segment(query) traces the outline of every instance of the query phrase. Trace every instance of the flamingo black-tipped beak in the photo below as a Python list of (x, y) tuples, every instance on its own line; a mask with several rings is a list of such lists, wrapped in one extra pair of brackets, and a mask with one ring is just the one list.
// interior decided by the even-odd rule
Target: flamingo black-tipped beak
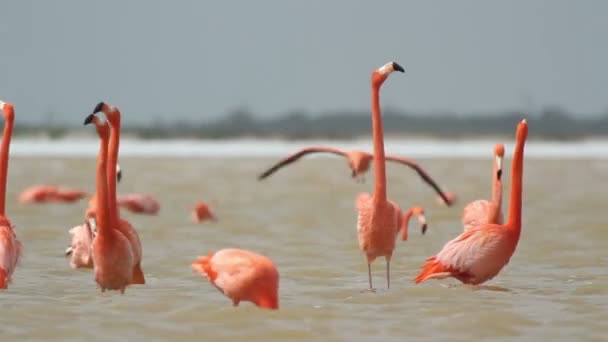
[(97, 113), (102, 111), (105, 104), (104, 102), (99, 102), (101, 103), (98, 103), (95, 107), (93, 111), (93, 114)]
[(122, 170), (119, 168), (118, 167), (117, 174), (117, 182), (120, 182), (122, 178)]
[(93, 122), (93, 121), (95, 114), (90, 114), (85, 118), (84, 125), (87, 125)]
[(72, 255), (73, 251), (72, 247), (71, 246), (67, 247), (67, 248), (65, 252), (65, 256), (68, 257)]
[(502, 171), (500, 168), (497, 172), (497, 179), (500, 180), (501, 180), (502, 172)]
[(396, 72), (397, 71), (404, 73), (404, 68), (397, 63), (396, 62), (392, 62), (393, 66), (393, 68)]

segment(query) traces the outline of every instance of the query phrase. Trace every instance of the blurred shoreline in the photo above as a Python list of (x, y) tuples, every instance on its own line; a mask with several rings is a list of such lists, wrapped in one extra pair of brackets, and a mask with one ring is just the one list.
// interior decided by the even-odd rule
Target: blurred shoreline
[[(174, 158), (276, 158), (285, 156), (307, 146), (331, 146), (346, 150), (355, 150), (372, 151), (372, 145), (369, 138), (342, 140), (317, 139), (313, 140), (289, 140), (246, 138), (232, 139), (139, 139), (131, 137), (126, 137), (121, 140), (120, 157)], [(498, 137), (494, 138), (449, 140), (428, 138), (407, 139), (387, 138), (385, 144), (386, 153), (418, 158), (458, 158), (487, 159), (491, 157), (494, 143), (504, 143), (509, 158), (513, 150), (513, 137), (505, 138)], [(98, 141), (92, 135), (59, 139), (50, 139), (41, 137), (33, 138), (15, 137), (11, 144), (11, 156), (20, 157), (57, 157), (78, 158), (95, 156), (98, 150)], [(608, 159), (608, 139), (584, 139), (579, 141), (531, 140), (526, 145), (526, 158), (545, 159)]]

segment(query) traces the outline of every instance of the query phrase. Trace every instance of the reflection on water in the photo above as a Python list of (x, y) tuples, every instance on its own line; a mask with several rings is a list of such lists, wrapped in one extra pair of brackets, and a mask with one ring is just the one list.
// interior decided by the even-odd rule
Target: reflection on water
[[(389, 196), (403, 207), (419, 204), (425, 206), (429, 229), (424, 237), (413, 229), (407, 242), (399, 242), (391, 264), (391, 290), (385, 290), (385, 264), (379, 259), (372, 267), (377, 293), (363, 292), (367, 285), (367, 266), (357, 244), (354, 199), (359, 192), (371, 190), (372, 174), (364, 185), (353, 182), (343, 159), (305, 159), (260, 183), (255, 175), (274, 161), (268, 158), (214, 159), (120, 158), (125, 175), (118, 192), (146, 192), (154, 195), (162, 202), (159, 217), (124, 215), (139, 229), (144, 249), (143, 268), (149, 283), (129, 288), (123, 297), (116, 293), (99, 293), (90, 271), (72, 271), (63, 255), (68, 239), (67, 230), (81, 221), (86, 204), (27, 206), (17, 204), (18, 192), (33, 183), (55, 183), (94, 190), (94, 149), (88, 158), (14, 157), (10, 164), (8, 211), (26, 251), (9, 290), (2, 292), (1, 340), (80, 341), (84, 340), (177, 341), (227, 340), (245, 337), (252, 341), (317, 340), (329, 341), (476, 340), (483, 339), (529, 341), (564, 340), (603, 340), (608, 333), (608, 272), (606, 196), (603, 184), (608, 183), (608, 161), (594, 160), (557, 161), (530, 159), (525, 163), (523, 229), (520, 244), (510, 263), (495, 279), (484, 285), (494, 288), (473, 291), (454, 280), (431, 281), (415, 286), (412, 281), (420, 264), (463, 229), (459, 226), (460, 212), (468, 200), (490, 197), (491, 143), (486, 160), (448, 159), (424, 159), (420, 161), (441, 184), (460, 195), (461, 202), (454, 208), (437, 207), (433, 191), (418, 180), (416, 173), (393, 164), (388, 167)], [(248, 248), (272, 257), (279, 269), (281, 310), (274, 312), (259, 310), (247, 302), (236, 308), (190, 269), (190, 263), (198, 256), (225, 247)], [(190, 223), (190, 209), (198, 199), (217, 201), (218, 222), (200, 225)]]

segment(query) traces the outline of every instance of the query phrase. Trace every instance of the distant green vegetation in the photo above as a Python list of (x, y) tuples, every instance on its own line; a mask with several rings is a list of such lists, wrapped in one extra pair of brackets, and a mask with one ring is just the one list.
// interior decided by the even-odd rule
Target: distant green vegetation
[[(179, 121), (174, 123), (158, 122), (151, 125), (124, 125), (123, 129), (124, 133), (147, 139), (194, 138), (216, 139), (248, 137), (295, 139), (350, 139), (371, 135), (371, 121), (369, 112), (335, 112), (312, 115), (296, 111), (274, 118), (262, 119), (246, 110), (238, 109), (219, 119), (211, 122), (197, 122)], [(539, 115), (534, 116), (513, 112), (483, 115), (462, 115), (450, 113), (427, 115), (419, 115), (390, 110), (383, 110), (384, 129), (387, 135), (398, 137), (426, 136), (440, 138), (469, 138), (489, 136), (511, 136), (516, 123), (527, 117), (535, 137), (547, 139), (568, 140), (590, 137), (608, 137), (608, 113), (601, 116), (588, 116), (581, 118), (556, 108), (548, 108)], [(16, 127), (16, 134), (38, 134), (43, 133), (53, 138), (60, 138), (70, 130), (62, 126), (45, 127), (34, 125)]]

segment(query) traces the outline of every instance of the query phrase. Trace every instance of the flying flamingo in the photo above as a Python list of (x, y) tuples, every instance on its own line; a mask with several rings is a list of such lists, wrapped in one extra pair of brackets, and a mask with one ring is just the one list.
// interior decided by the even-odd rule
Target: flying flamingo
[(193, 209), (192, 214), (192, 220), (197, 223), (199, 223), (208, 220), (212, 221), (216, 221), (216, 217), (215, 216), (212, 212), (209, 205), (202, 201), (199, 201)]
[(211, 252), (208, 256), (203, 256), (192, 263), (192, 268), (202, 276), (208, 279), (219, 291), (232, 300), (234, 306), (238, 306), (240, 301), (250, 301), (260, 308), (275, 310), (279, 307), (278, 291), (279, 285), (279, 274), (273, 262), (267, 257), (250, 251), (239, 249), (223, 249), (215, 253)]
[(467, 231), (482, 224), (488, 223), (501, 224), (503, 223), (503, 216), (501, 207), (502, 203), (502, 162), (504, 154), (504, 144), (496, 144), (494, 148), (493, 178), (492, 201), (482, 200), (477, 200), (470, 203), (463, 209), (462, 218), (462, 223), (464, 227), (464, 231)]
[(7, 289), (18, 262), (21, 255), (22, 247), (21, 242), (17, 240), (16, 235), (10, 220), (6, 217), (5, 210), (6, 188), (10, 145), (14, 121), (14, 109), (13, 104), (0, 101), (0, 110), (4, 114), (5, 123), (0, 148), (0, 289)]
[(414, 206), (407, 210), (403, 216), (402, 215), (402, 220), (400, 225), (400, 229), (402, 233), (402, 238), (401, 236), (402, 241), (407, 240), (408, 236), (409, 222), (412, 216), (416, 217), (421, 226), (421, 231), (424, 235), (428, 227), (426, 219), (423, 208), (419, 206)]
[(420, 274), (414, 280), (415, 284), (431, 279), (441, 279), (449, 277), (453, 277), (465, 284), (476, 285), (481, 284), (497, 275), (504, 266), (508, 263), (516, 248), (520, 237), (521, 229), (523, 161), (525, 143), (528, 133), (528, 124), (524, 118), (517, 127), (515, 148), (512, 165), (511, 188), (508, 218), (506, 224), (498, 224), (486, 223), (462, 233), (454, 239), (446, 243), (439, 253), (427, 259)]
[[(323, 146), (315, 146), (311, 147), (307, 147), (281, 160), (258, 176), (258, 180), (262, 180), (270, 176), (281, 168), (290, 164), (298, 160), (303, 156), (314, 153), (332, 153), (346, 158), (350, 169), (352, 177), (358, 179), (364, 175), (369, 169), (370, 164), (373, 158), (372, 154), (362, 151), (344, 151), (336, 148)], [(396, 162), (407, 166), (415, 170), (422, 179), (436, 191), (439, 196), (448, 206), (452, 204), (449, 197), (441, 189), (426, 171), (415, 161), (411, 159), (403, 157), (387, 155), (385, 157), (386, 161)]]
[(395, 62), (390, 62), (372, 72), (371, 79), (372, 89), (371, 93), (372, 111), (372, 130), (374, 150), (374, 194), (364, 193), (359, 194), (356, 200), (356, 204), (358, 211), (358, 234), (359, 246), (366, 256), (368, 266), (369, 286), (372, 291), (371, 263), (378, 257), (384, 256), (386, 260), (387, 280), (387, 288), (390, 288), (390, 261), (395, 245), (395, 238), (399, 228), (398, 224), (402, 220), (400, 208), (392, 201), (387, 200), (384, 145), (383, 136), (382, 120), (379, 101), (379, 89), (391, 72), (397, 71), (404, 72), (403, 68)]
[(108, 147), (110, 132), (108, 123), (91, 114), (85, 119), (85, 125), (94, 123), (100, 139), (100, 147), (96, 170), (96, 189), (97, 205), (96, 220), (98, 232), (92, 243), (91, 251), (94, 266), (95, 280), (103, 292), (107, 289), (112, 290), (120, 290), (123, 295), (127, 286), (132, 283), (134, 263), (134, 257), (130, 241), (118, 228), (117, 220), (111, 217), (109, 192), (107, 172)]
[(141, 268), (142, 252), (141, 242), (138, 234), (134, 227), (127, 221), (121, 218), (118, 210), (116, 190), (118, 157), (120, 136), (120, 129), (121, 115), (119, 109), (100, 101), (93, 110), (93, 115), (99, 112), (104, 113), (110, 126), (110, 136), (108, 150), (109, 150), (107, 164), (107, 178), (109, 194), (109, 203), (110, 217), (112, 221), (112, 226), (114, 226), (125, 235), (131, 244), (134, 258), (133, 279), (133, 284), (145, 284), (145, 279), (144, 274)]

